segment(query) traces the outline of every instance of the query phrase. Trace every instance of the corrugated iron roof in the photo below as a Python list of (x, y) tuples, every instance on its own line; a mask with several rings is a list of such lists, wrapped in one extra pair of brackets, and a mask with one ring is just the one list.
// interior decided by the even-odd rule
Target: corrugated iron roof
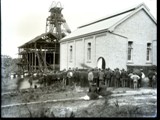
[(119, 22), (120, 22), (125, 18), (126, 18), (131, 15), (135, 13), (139, 8), (143, 7), (148, 11), (149, 11), (148, 7), (143, 3), (142, 3), (137, 6), (132, 7), (126, 10), (124, 10), (122, 11), (111, 15), (97, 20), (81, 26), (77, 28), (78, 29), (72, 32), (72, 33), (60, 40), (60, 42), (71, 39), (73, 39), (79, 36), (86, 35), (90, 33), (92, 33), (104, 30), (113, 31), (110, 29), (112, 29), (111, 27), (117, 24), (119, 24)]
[(63, 39), (66, 39), (70, 38), (84, 34), (92, 33), (93, 32), (102, 30), (107, 29), (114, 24), (123, 18), (131, 13), (132, 11), (131, 12), (127, 12), (127, 13), (114, 17), (108, 19), (98, 22), (97, 22), (93, 24), (84, 26), (79, 28), (75, 31), (70, 34)]
[(56, 35), (50, 32), (46, 32), (48, 33), (44, 33), (38, 36), (31, 40), (20, 46), (17, 48), (21, 48), (24, 47), (24, 46), (35, 42), (41, 39), (41, 37), (45, 36), (50, 34), (56, 38), (57, 38)]

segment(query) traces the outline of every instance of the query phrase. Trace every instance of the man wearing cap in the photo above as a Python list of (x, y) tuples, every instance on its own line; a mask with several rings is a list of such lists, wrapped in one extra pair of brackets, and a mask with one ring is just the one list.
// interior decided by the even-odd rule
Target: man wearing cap
[(133, 80), (133, 88), (136, 89), (138, 88), (137, 84), (138, 86), (138, 81), (140, 78), (137, 74), (133, 72), (133, 75), (131, 75), (131, 79)]
[(154, 74), (152, 78), (152, 82), (153, 80), (152, 84), (153, 82), (152, 87), (155, 88), (157, 87), (157, 73), (156, 69), (153, 69)]
[(72, 85), (73, 79), (73, 72), (70, 67), (69, 70), (67, 72), (67, 79), (70, 87)]
[(94, 80), (93, 78), (94, 83), (98, 84), (97, 85), (98, 88), (99, 86), (99, 78), (98, 69), (96, 67), (93, 72)]
[(149, 79), (149, 87), (152, 87), (153, 83), (153, 80), (152, 79), (155, 74), (153, 71), (153, 69), (150, 69), (148, 75), (147, 75)]
[(126, 87), (126, 84), (127, 80), (126, 82), (127, 74), (126, 72), (123, 68), (121, 71), (121, 83), (122, 87)]
[(93, 83), (93, 79), (94, 77), (92, 68), (88, 73), (88, 77), (89, 87), (91, 87)]
[(116, 87), (120, 87), (120, 75), (119, 68), (117, 68), (115, 72), (115, 77), (116, 81), (115, 79), (116, 83)]
[(138, 85), (140, 87), (142, 87), (142, 81), (144, 81), (145, 77), (145, 75), (142, 68), (141, 70), (140, 68), (141, 74), (140, 79)]
[(66, 85), (67, 77), (67, 72), (65, 68), (62, 73), (63, 81), (63, 86), (64, 88), (67, 84)]
[(106, 69), (105, 74), (105, 84), (107, 87), (111, 86), (111, 71), (108, 69), (110, 68)]
[(100, 70), (99, 73), (99, 83), (105, 82), (104, 81), (104, 79), (105, 75), (103, 70)]

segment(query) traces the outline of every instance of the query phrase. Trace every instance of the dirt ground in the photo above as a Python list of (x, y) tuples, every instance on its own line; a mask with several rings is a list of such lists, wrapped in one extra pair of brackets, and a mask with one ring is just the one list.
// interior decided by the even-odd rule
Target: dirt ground
[[(48, 87), (39, 88), (35, 89), (31, 88), (25, 89), (21, 89), (20, 91), (14, 90), (3, 90), (1, 100), (2, 105), (1, 108), (1, 113), (2, 117), (43, 117), (45, 114), (51, 114), (51, 111), (54, 112), (54, 115), (58, 114), (57, 117), (68, 117), (63, 115), (58, 115), (66, 110), (63, 109), (70, 109), (73, 113), (72, 117), (156, 117), (157, 109), (157, 88), (147, 88), (147, 87), (134, 90), (130, 88), (119, 88), (115, 89), (110, 87), (106, 90), (113, 93), (109, 96), (100, 97), (99, 99), (95, 100), (88, 100), (87, 97), (88, 88), (82, 88), (77, 86), (62, 88), (60, 83), (58, 83)], [(45, 109), (49, 109), (49, 113), (44, 113)], [(12, 89), (17, 87), (12, 84)], [(46, 117), (54, 117), (49, 115)], [(60, 109), (61, 112), (57, 111)], [(28, 105), (25, 104), (28, 103)]]

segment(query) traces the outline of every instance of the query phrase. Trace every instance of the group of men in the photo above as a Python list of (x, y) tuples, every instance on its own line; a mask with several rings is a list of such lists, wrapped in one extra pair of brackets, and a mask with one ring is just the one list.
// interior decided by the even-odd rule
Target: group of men
[[(114, 88), (123, 87), (127, 87), (134, 88), (134, 89), (142, 87), (143, 82), (146, 77), (149, 79), (149, 87), (154, 87), (155, 81), (156, 83), (157, 75), (156, 70), (154, 69), (150, 69), (147, 75), (144, 74), (143, 69), (138, 70), (138, 72), (133, 70), (130, 70), (126, 71), (125, 69), (119, 70), (119, 68), (112, 70), (110, 68), (102, 69), (94, 68), (96, 69), (89, 69), (88, 71), (84, 71), (87, 73), (87, 79), (89, 83), (89, 86), (96, 85), (98, 88), (101, 85), (106, 85), (106, 87), (116, 87)], [(66, 75), (67, 73), (66, 79), (68, 79), (69, 83), (74, 82), (76, 82), (76, 78), (77, 79), (83, 74), (79, 74), (79, 70), (77, 69), (71, 70), (71, 68), (68, 69), (70, 70), (66, 71)], [(72, 73), (70, 76), (69, 73)]]
[[(105, 84), (107, 88), (108, 87), (117, 87), (115, 88), (122, 87), (127, 87), (134, 88), (134, 89), (142, 87), (143, 82), (146, 77), (143, 71), (143, 69), (137, 70), (138, 71), (130, 70), (127, 71), (123, 69), (121, 70), (119, 70), (119, 68), (112, 70), (109, 68), (108, 68), (104, 70), (98, 69), (93, 69), (89, 71), (88, 76), (88, 80), (90, 84), (90, 86), (94, 84), (96, 84), (98, 88), (100, 83), (100, 85)], [(147, 77), (149, 80), (149, 87), (155, 87), (157, 78), (157, 74), (155, 70), (156, 69), (150, 69), (147, 75)]]
[[(90, 86), (95, 85), (98, 87), (102, 86), (100, 85), (104, 85), (107, 87), (116, 87), (114, 88), (123, 87), (138, 88), (142, 87), (142, 81), (145, 77), (145, 73), (144, 75), (142, 68), (139, 73), (137, 73), (132, 70), (130, 70), (126, 71), (125, 69), (119, 70), (119, 68), (112, 70), (110, 68), (102, 69), (97, 69), (99, 68), (84, 70), (79, 70), (78, 68), (74, 69), (69, 68), (68, 70), (64, 69), (63, 71), (55, 71), (51, 73), (46, 75), (46, 74), (41, 75), (42, 77), (38, 80), (42, 81), (40, 82), (46, 85), (44, 86), (52, 84), (56, 81), (63, 83), (64, 86), (68, 85), (71, 86), (75, 84), (79, 86), (85, 86), (85, 84), (87, 84)], [(152, 87), (153, 87), (153, 80), (156, 80), (156, 71), (152, 69), (151, 71), (150, 69), (147, 76), (149, 80), (149, 86)]]

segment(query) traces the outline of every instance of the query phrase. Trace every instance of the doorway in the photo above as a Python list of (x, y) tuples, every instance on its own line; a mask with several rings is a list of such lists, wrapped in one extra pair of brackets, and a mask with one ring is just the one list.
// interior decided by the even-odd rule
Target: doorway
[(106, 65), (105, 63), (105, 59), (103, 57), (99, 57), (97, 61), (97, 67), (101, 69), (105, 69)]

